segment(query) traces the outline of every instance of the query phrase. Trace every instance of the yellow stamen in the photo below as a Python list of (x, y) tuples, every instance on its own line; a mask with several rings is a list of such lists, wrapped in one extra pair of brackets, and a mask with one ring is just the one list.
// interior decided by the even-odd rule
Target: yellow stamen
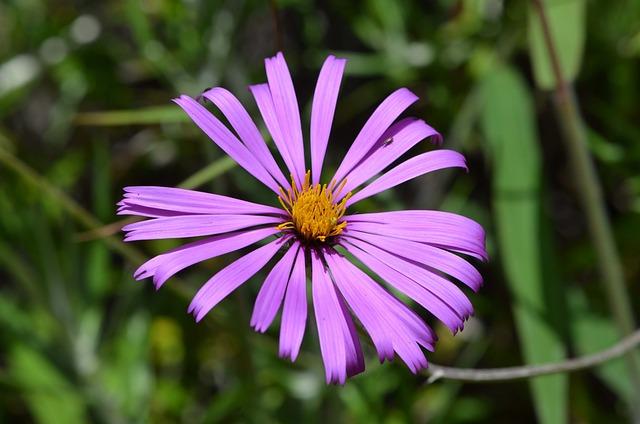
[(328, 185), (310, 184), (310, 171), (306, 172), (302, 187), (298, 188), (292, 176), (292, 188), (286, 190), (280, 188), (279, 202), (290, 215), (290, 220), (281, 224), (276, 227), (281, 230), (295, 230), (301, 238), (307, 241), (319, 241), (323, 242), (329, 237), (339, 235), (347, 225), (347, 221), (340, 221), (346, 210), (346, 203), (351, 196), (350, 191), (337, 204), (336, 200), (347, 181), (342, 181), (334, 193), (336, 184), (334, 180)]

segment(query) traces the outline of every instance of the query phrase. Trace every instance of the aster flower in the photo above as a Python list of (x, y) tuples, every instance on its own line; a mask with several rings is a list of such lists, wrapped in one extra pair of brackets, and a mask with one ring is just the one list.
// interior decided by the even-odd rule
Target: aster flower
[[(390, 94), (372, 113), (331, 178), (323, 180), (321, 173), (346, 60), (328, 56), (321, 69), (313, 98), (309, 139), (311, 166), (307, 167), (299, 108), (288, 67), (282, 54), (264, 60), (268, 82), (249, 87), (290, 178), (286, 178), (252, 119), (234, 95), (220, 86), (206, 91), (201, 96), (216, 106), (231, 126), (230, 130), (194, 98), (184, 95), (174, 100), (212, 140), (250, 174), (274, 193), (274, 207), (220, 195), (175, 188), (147, 186), (127, 187), (117, 213), (152, 218), (125, 226), (126, 241), (194, 237), (199, 239), (159, 255), (144, 263), (134, 274), (136, 279), (151, 278), (158, 289), (174, 274), (194, 264), (262, 242), (260, 246), (231, 263), (209, 279), (196, 294), (188, 309), (199, 322), (212, 308), (281, 254), (260, 288), (251, 319), (251, 326), (260, 333), (266, 331), (282, 306), (279, 351), (280, 356), (296, 360), (307, 324), (309, 290), (328, 383), (344, 383), (347, 377), (364, 371), (363, 355), (352, 313), (370, 336), (381, 362), (399, 356), (414, 374), (428, 365), (422, 349), (433, 351), (436, 335), (425, 322), (387, 289), (391, 288), (418, 303), (455, 333), (474, 311), (469, 300), (451, 279), (455, 279), (476, 291), (482, 283), (482, 276), (461, 254), (484, 260), (486, 256), (483, 227), (468, 218), (442, 211), (412, 210), (354, 214), (346, 211), (358, 202), (425, 173), (450, 167), (467, 168), (463, 155), (450, 150), (435, 150), (419, 154), (394, 166), (403, 154), (425, 138), (441, 143), (441, 136), (420, 118), (397, 119), (418, 98), (404, 87)], [(368, 269), (384, 283), (378, 282), (362, 269)]]

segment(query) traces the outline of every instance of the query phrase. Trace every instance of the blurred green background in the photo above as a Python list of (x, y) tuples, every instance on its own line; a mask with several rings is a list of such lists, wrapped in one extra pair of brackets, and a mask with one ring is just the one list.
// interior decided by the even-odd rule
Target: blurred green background
[[(149, 283), (132, 281), (131, 272), (146, 258), (176, 245), (174, 240), (123, 245), (115, 210), (123, 186), (150, 184), (194, 188), (270, 203), (275, 200), (228, 159), (169, 100), (181, 93), (196, 95), (207, 87), (221, 85), (235, 92), (262, 126), (246, 85), (265, 80), (262, 59), (283, 48), (292, 72), (306, 126), (317, 72), (328, 52), (349, 58), (326, 163), (334, 166), (377, 103), (399, 86), (407, 86), (422, 98), (410, 111), (444, 133), (446, 147), (462, 151), (470, 161), (470, 173), (440, 172), (420, 178), (361, 204), (360, 211), (434, 207), (471, 216), (486, 227), (491, 262), (479, 265), (487, 283), (478, 294), (469, 293), (477, 315), (455, 339), (434, 322), (441, 339), (429, 361), (461, 367), (495, 367), (554, 361), (603, 349), (620, 340), (597, 268), (598, 258), (592, 246), (552, 96), (553, 79), (535, 13), (528, 2), (493, 0), (244, 1), (166, 0), (55, 1), (1, 0), (0, 13), (0, 421), (52, 423), (97, 422), (384, 422), (468, 423), (473, 422), (613, 423), (631, 421), (629, 406), (637, 400), (623, 359), (586, 371), (525, 381), (475, 385), (443, 380), (428, 385), (426, 375), (414, 376), (399, 362), (379, 366), (365, 337), (367, 371), (342, 387), (326, 386), (313, 320), (309, 322), (300, 358), (294, 365), (277, 358), (277, 324), (264, 336), (249, 329), (249, 318), (260, 281), (254, 277), (197, 325), (186, 313), (190, 295), (233, 255), (195, 265), (156, 293)], [(640, 88), (640, 1), (546, 0), (546, 6), (565, 76), (574, 84), (622, 260), (629, 299), (637, 310), (640, 285), (640, 134), (637, 95)]]

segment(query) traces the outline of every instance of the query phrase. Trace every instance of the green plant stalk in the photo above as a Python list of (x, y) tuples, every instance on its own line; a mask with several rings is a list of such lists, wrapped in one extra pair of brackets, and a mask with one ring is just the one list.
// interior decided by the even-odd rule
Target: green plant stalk
[[(634, 332), (635, 324), (632, 309), (625, 284), (623, 269), (613, 235), (612, 229), (606, 213), (602, 191), (592, 159), (588, 150), (585, 131), (578, 110), (574, 94), (570, 91), (567, 98), (556, 94), (556, 107), (564, 136), (569, 150), (579, 196), (584, 208), (588, 226), (598, 258), (599, 270), (611, 312), (623, 337)], [(640, 365), (633, 354), (628, 354), (627, 359), (630, 370), (630, 375), (638, 395), (637, 404), (640, 408)]]
[[(634, 317), (625, 284), (623, 270), (618, 251), (614, 241), (613, 232), (605, 210), (602, 189), (588, 148), (586, 133), (575, 96), (568, 82), (564, 79), (560, 65), (559, 59), (546, 17), (543, 0), (533, 0), (540, 19), (546, 46), (550, 57), (556, 81), (555, 94), (555, 104), (559, 122), (569, 154), (579, 196), (584, 209), (590, 234), (598, 257), (599, 272), (613, 317), (622, 336), (630, 335), (635, 329)], [(629, 374), (636, 393), (636, 401), (632, 404), (635, 421), (640, 421), (640, 365), (632, 351), (625, 356), (629, 370)]]

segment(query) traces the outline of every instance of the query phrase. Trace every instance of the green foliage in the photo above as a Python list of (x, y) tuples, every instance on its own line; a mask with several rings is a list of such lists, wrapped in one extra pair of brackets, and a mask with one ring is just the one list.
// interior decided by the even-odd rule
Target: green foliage
[[(487, 283), (477, 294), (469, 293), (477, 314), (455, 338), (421, 310), (441, 338), (429, 361), (463, 367), (498, 367), (552, 361), (605, 348), (618, 340), (594, 267), (597, 259), (590, 244), (548, 92), (555, 84), (536, 15), (528, 2), (449, 0), (440, 2), (376, 0), (361, 1), (112, 0), (99, 3), (30, 1), (0, 2), (0, 360), (0, 422), (383, 422), (425, 422), (448, 423), (507, 422), (622, 422), (629, 419), (627, 405), (634, 397), (623, 360), (584, 373), (544, 377), (532, 381), (476, 386), (447, 380), (425, 385), (425, 376), (412, 376), (401, 363), (378, 365), (369, 340), (362, 334), (368, 370), (342, 387), (326, 386), (314, 323), (310, 318), (299, 360), (294, 364), (278, 359), (278, 322), (264, 335), (249, 329), (249, 316), (263, 275), (254, 278), (217, 307), (198, 325), (184, 311), (197, 288), (234, 256), (219, 258), (191, 268), (156, 292), (148, 282), (134, 282), (131, 273), (144, 259), (180, 244), (179, 240), (123, 244), (114, 207), (125, 185), (148, 184), (194, 188), (271, 204), (278, 202), (209, 141), (170, 100), (181, 93), (196, 95), (209, 86), (222, 85), (236, 94), (265, 131), (246, 85), (265, 81), (262, 59), (283, 47), (296, 83), (304, 128), (308, 128), (311, 99), (320, 63), (329, 52), (349, 58), (324, 170), (333, 170), (370, 113), (387, 94), (403, 85), (422, 97), (409, 114), (423, 118), (445, 136), (444, 147), (462, 151), (468, 159), (470, 173), (438, 172), (362, 202), (357, 211), (421, 208), (450, 210), (477, 219), (486, 229), (491, 262), (480, 267)], [(613, 3), (578, 0), (545, 0), (564, 75), (572, 83), (589, 127), (589, 142), (600, 172), (631, 292), (638, 293), (640, 184), (637, 110), (640, 6), (633, 2)], [(426, 143), (415, 147), (413, 153), (433, 148)]]
[(79, 423), (86, 422), (83, 397), (52, 363), (38, 351), (16, 343), (8, 357), (10, 374), (21, 392), (23, 393), (36, 420), (41, 423), (56, 423), (60, 422), (73, 423)]

